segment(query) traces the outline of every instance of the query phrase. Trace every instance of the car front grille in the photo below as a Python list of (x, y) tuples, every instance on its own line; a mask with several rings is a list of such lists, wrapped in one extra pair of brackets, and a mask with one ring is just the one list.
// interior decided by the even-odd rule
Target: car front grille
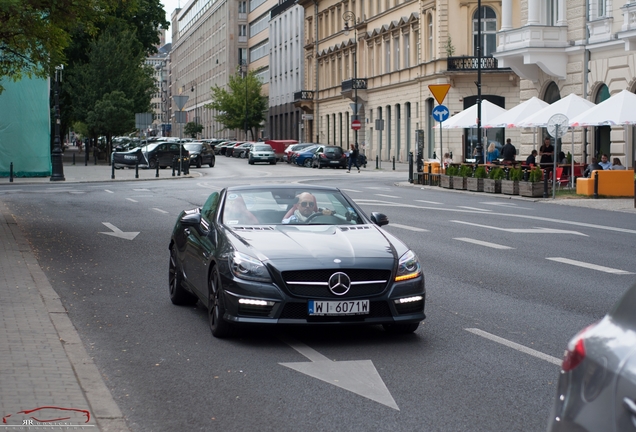
[(392, 315), (388, 304), (384, 301), (371, 301), (369, 307), (369, 314), (365, 315), (343, 316), (309, 316), (307, 303), (293, 302), (285, 304), (284, 308), (280, 316), (280, 319), (304, 319), (315, 322), (331, 322), (335, 321), (339, 322), (352, 321), (362, 321), (366, 318), (378, 318), (391, 317)]
[[(363, 269), (321, 269), (317, 270), (286, 271), (281, 274), (290, 293), (296, 296), (314, 298), (349, 298), (362, 297), (380, 294), (386, 289), (391, 276), (391, 270)], [(331, 276), (337, 272), (342, 272), (347, 274), (351, 281), (351, 287), (346, 294), (338, 296), (329, 291), (328, 282)]]

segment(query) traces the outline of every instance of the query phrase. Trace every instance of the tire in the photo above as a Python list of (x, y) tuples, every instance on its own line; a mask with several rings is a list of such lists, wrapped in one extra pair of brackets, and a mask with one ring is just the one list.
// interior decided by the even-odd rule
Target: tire
[(175, 305), (184, 306), (190, 306), (196, 304), (198, 300), (196, 296), (183, 288), (182, 285), (183, 279), (181, 273), (178, 268), (175, 248), (173, 246), (170, 250), (169, 273), (169, 293), (171, 302)]
[(210, 169), (211, 168), (215, 166), (215, 157), (213, 157), (215, 156), (211, 157), (209, 165)]
[(149, 168), (152, 169), (156, 169), (158, 163), (156, 158), (151, 158), (149, 161)]
[(196, 166), (197, 168), (201, 168), (202, 166), (202, 158), (200, 155), (198, 158), (197, 156), (196, 162)]
[(269, 163), (272, 165), (276, 165), (277, 161), (276, 163), (276, 160), (273, 161)]
[(249, 159), (248, 162), (250, 165), (254, 165), (254, 161), (251, 159)]
[(225, 312), (222, 296), (222, 288), (220, 282), (220, 277), (216, 268), (213, 268), (210, 274), (208, 290), (208, 316), (210, 329), (214, 337), (219, 338), (225, 338), (230, 336), (233, 332), (233, 326), (222, 318)]
[(388, 332), (396, 334), (407, 334), (415, 332), (418, 328), (420, 324), (419, 322), (415, 323), (411, 323), (389, 324), (383, 324), (383, 328)]
[(306, 158), (303, 164), (304, 167), (310, 168), (312, 164), (312, 161), (311, 160), (307, 158), (307, 160)]

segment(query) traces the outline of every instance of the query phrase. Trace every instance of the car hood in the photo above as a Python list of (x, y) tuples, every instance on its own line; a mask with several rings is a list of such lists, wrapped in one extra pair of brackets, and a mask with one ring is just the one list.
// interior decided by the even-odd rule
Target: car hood
[(397, 250), (384, 232), (372, 225), (335, 226), (331, 225), (274, 225), (270, 226), (243, 226), (229, 227), (229, 233), (237, 250), (247, 253), (258, 258), (264, 262), (271, 262), (278, 267), (288, 267), (284, 263), (291, 260), (313, 260), (317, 265), (321, 263), (332, 265), (335, 259), (340, 259), (343, 265), (357, 261), (384, 259), (394, 262), (396, 255), (406, 251), (406, 247), (401, 243), (397, 245)]

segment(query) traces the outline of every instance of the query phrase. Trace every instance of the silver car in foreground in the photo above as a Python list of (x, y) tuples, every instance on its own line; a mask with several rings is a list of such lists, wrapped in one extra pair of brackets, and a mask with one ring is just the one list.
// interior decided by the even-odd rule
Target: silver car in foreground
[(571, 339), (566, 350), (558, 383), (556, 399), (548, 423), (548, 431), (636, 431), (636, 285), (633, 285), (616, 304), (611, 312), (600, 321), (586, 328)]

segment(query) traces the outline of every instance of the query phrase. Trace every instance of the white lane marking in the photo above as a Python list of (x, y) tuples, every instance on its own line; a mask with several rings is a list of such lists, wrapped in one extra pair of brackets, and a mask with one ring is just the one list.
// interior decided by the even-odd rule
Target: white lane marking
[(507, 246), (497, 244), (479, 240), (468, 238), (454, 238), (454, 240), (457, 240), (469, 243), (475, 244), (492, 248), (497, 249), (514, 249), (514, 248)]
[(553, 261), (572, 265), (582, 267), (613, 274), (628, 275), (635, 274), (630, 272), (618, 269), (611, 268), (594, 264), (574, 260), (566, 258), (558, 257), (546, 257), (546, 259)]
[(139, 191), (150, 192), (150, 190), (149, 189), (141, 188), (134, 188), (133, 191)]
[(398, 196), (382, 194), (374, 194), (377, 196), (391, 198), (399, 199), (400, 197)]
[(392, 223), (391, 223), (387, 226), (391, 226), (400, 228), (413, 231), (420, 232), (429, 232), (429, 230), (416, 227), (409, 226), (400, 224)]
[(387, 187), (366, 187), (366, 189), (377, 190), (390, 191), (391, 189)]
[(131, 198), (125, 198), (128, 200), (132, 202), (133, 202), (137, 203), (138, 201)]
[(104, 190), (108, 193), (113, 193), (115, 192), (108, 190)]
[(420, 200), (415, 200), (415, 201), (424, 203), (433, 204), (441, 205), (442, 203), (432, 201)]
[(112, 224), (107, 222), (102, 222), (105, 226), (112, 230), (114, 232), (99, 232), (99, 233), (116, 237), (129, 240), (133, 240), (139, 233), (140, 232), (124, 232)]
[(349, 391), (374, 401), (399, 411), (399, 408), (371, 360), (347, 361), (333, 361), (306, 345), (285, 336), (279, 338), (311, 362), (278, 363), (281, 365)]
[(575, 231), (564, 230), (545, 228), (538, 227), (530, 228), (502, 228), (488, 225), (484, 225), (461, 221), (456, 220), (452, 220), (449, 222), (453, 222), (473, 226), (490, 229), (507, 232), (513, 233), (534, 234), (538, 233), (545, 234), (571, 234), (583, 236), (587, 236), (588, 235)]
[(472, 333), (490, 340), (501, 344), (507, 346), (516, 350), (543, 360), (561, 367), (562, 360), (558, 358), (545, 354), (541, 352), (516, 343), (476, 328), (466, 328), (465, 330)]
[(70, 194), (83, 194), (86, 192), (82, 191), (69, 191)]
[(479, 211), (484, 212), (490, 212), (493, 210), (477, 208), (473, 207), (463, 206), (458, 206), (458, 208), (462, 208), (466, 209)]
[(161, 213), (167, 214), (168, 212), (164, 210), (156, 208), (152, 208), (152, 209)]
[(514, 203), (498, 202), (481, 202), (481, 204), (497, 206), (504, 207), (516, 208), (517, 209), (531, 210), (530, 208), (522, 207), (521, 207)]
[(343, 191), (349, 192), (362, 193), (362, 191), (350, 189), (340, 189)]

